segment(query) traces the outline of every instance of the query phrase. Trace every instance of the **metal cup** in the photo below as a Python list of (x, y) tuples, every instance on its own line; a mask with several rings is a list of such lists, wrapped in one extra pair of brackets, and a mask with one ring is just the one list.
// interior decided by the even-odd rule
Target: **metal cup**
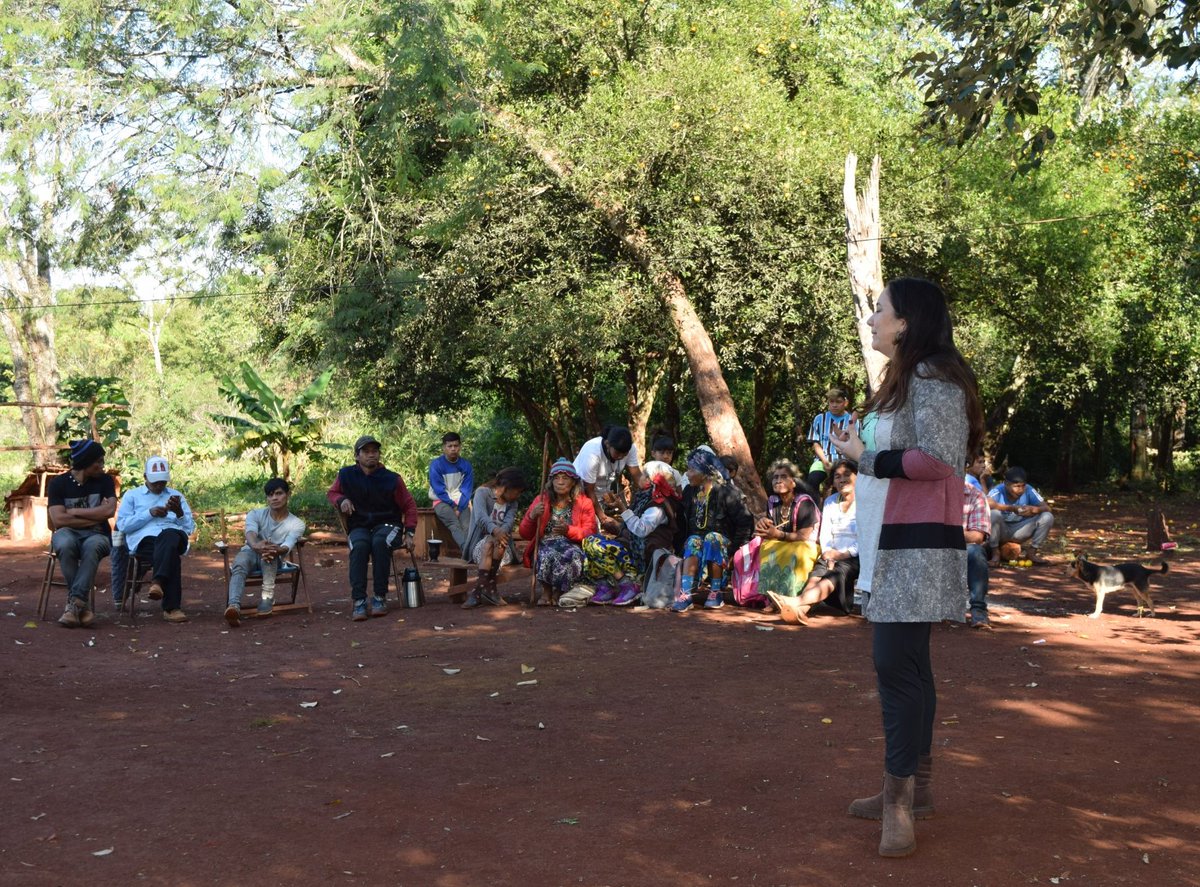
[(442, 540), (431, 538), (427, 540), (428, 558), (431, 562), (436, 562), (439, 556), (442, 543)]

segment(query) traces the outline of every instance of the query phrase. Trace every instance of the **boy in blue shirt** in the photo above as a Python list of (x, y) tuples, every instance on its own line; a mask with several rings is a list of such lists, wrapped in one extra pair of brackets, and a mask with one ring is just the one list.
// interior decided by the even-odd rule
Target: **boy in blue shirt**
[(431, 463), (428, 470), (429, 495), (435, 514), (449, 530), (464, 557), (468, 557), (468, 553), (463, 549), (471, 519), (470, 508), (474, 491), (472, 465), (461, 454), (461, 438), (458, 433), (448, 432), (442, 436), (442, 454)]
[(1023, 468), (1013, 466), (1006, 472), (1004, 482), (991, 490), (988, 495), (991, 512), (991, 533), (989, 537), (989, 562), (993, 565), (999, 564), (999, 548), (1005, 542), (1012, 541), (1025, 543), (1023, 555), (1038, 565), (1045, 564), (1038, 556), (1054, 523), (1054, 518), (1049, 507), (1035, 489), (1027, 484), (1027, 476)]
[(833, 428), (844, 429), (851, 420), (852, 416), (848, 411), (849, 397), (846, 391), (839, 387), (831, 387), (826, 394), (828, 409), (815, 417), (811, 425), (807, 438), (812, 447), (814, 457), (805, 480), (810, 492), (819, 493), (832, 466), (840, 457), (838, 452), (831, 442), (830, 435)]

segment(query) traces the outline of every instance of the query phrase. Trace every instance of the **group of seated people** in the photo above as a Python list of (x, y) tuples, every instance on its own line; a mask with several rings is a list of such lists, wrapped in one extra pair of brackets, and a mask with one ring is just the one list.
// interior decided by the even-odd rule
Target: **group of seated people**
[[(684, 473), (674, 468), (675, 443), (663, 433), (653, 437), (651, 460), (643, 464), (629, 429), (615, 425), (584, 444), (574, 459), (560, 458), (549, 467), (547, 481), (518, 521), (518, 502), (528, 485), (522, 469), (506, 467), (477, 488), (458, 433), (444, 434), (441, 455), (428, 466), (429, 494), (435, 513), (479, 574), (462, 607), (506, 604), (497, 587), (498, 570), (520, 558), (537, 576), (532, 604), (642, 606), (682, 612), (698, 607), (714, 611), (729, 603), (779, 612), (786, 623), (807, 624), (809, 610), (822, 603), (841, 615), (852, 612), (858, 567), (855, 503), (856, 464), (837, 455), (828, 432), (847, 416), (844, 391), (829, 390), (830, 411), (814, 420), (810, 437), (815, 459), (807, 475), (786, 458), (771, 463), (766, 513), (753, 516), (733, 481), (738, 463), (701, 445), (687, 455)], [(156, 455), (145, 462), (145, 484), (125, 494), (118, 510), (112, 478), (104, 472), (104, 449), (93, 440), (72, 443), (70, 470), (49, 483), (48, 496), (54, 548), (70, 591), (60, 623), (68, 627), (91, 625), (90, 592), (98, 563), (114, 549), (112, 587), (115, 607), (121, 607), (127, 562), (150, 573), (149, 598), (161, 601), (166, 622), (183, 622), (180, 560), (196, 525), (183, 493), (169, 487), (168, 461)], [(352, 616), (355, 622), (386, 614), (392, 550), (414, 547), (418, 508), (401, 475), (383, 466), (381, 442), (367, 434), (354, 443), (355, 462), (340, 469), (326, 496), (346, 524)], [(1035, 558), (1053, 523), (1053, 514), (1017, 467), (984, 498), (981, 478), (987, 463), (979, 458), (966, 467), (964, 508), (972, 624), (987, 626), (987, 573), (1004, 541), (1022, 540)], [(304, 522), (289, 511), (290, 485), (275, 477), (263, 488), (267, 505), (246, 515), (245, 542), (232, 564), (225, 619), (232, 628), (240, 623), (246, 577), (260, 574), (262, 589), (257, 615), (271, 614), (277, 572), (291, 568), (288, 557), (305, 532)], [(832, 492), (823, 500), (813, 485), (827, 481)], [(372, 564), (373, 581), (368, 596), (367, 573)], [(520, 556), (516, 538), (528, 542)], [(115, 512), (116, 532), (108, 530)]]
[(518, 500), (528, 484), (519, 468), (507, 468), (472, 492), (468, 485), (471, 474), (456, 434), (444, 441), (444, 454), (430, 467), (430, 487), (435, 509), (459, 544), (465, 559), (479, 566), (478, 578), (462, 605), (465, 609), (506, 603), (496, 586), (499, 569), (517, 560), (516, 537), (527, 541), (522, 562), (537, 574), (533, 601), (574, 608), (585, 604), (623, 606), (637, 604), (683, 612), (695, 607), (718, 609), (730, 601), (748, 607), (780, 610), (788, 622), (805, 623), (807, 611), (824, 600), (842, 613), (850, 613), (858, 567), (854, 507), (855, 463), (840, 459), (830, 465), (834, 492), (821, 507), (800, 470), (789, 460), (777, 460), (770, 468), (771, 489), (767, 512), (755, 517), (732, 481), (731, 460), (702, 445), (688, 453), (683, 474), (674, 467), (675, 443), (663, 434), (652, 439), (651, 460), (643, 464), (629, 429), (615, 425), (584, 444), (574, 459), (560, 458), (549, 467), (547, 481), (518, 522)]
[[(48, 516), (53, 530), (51, 545), (68, 588), (68, 598), (58, 623), (68, 628), (92, 626), (95, 618), (90, 598), (99, 563), (111, 555), (111, 585), (114, 609), (120, 612), (128, 588), (127, 569), (148, 573), (147, 597), (161, 602), (164, 621), (178, 624), (189, 620), (182, 608), (182, 556), (187, 553), (196, 525), (184, 493), (169, 486), (170, 472), (167, 460), (159, 455), (150, 457), (144, 465), (144, 484), (125, 493), (118, 506), (114, 480), (105, 470), (105, 449), (97, 441), (81, 440), (70, 444), (71, 469), (50, 481), (47, 488)], [(294, 569), (287, 559), (305, 532), (305, 522), (289, 512), (290, 484), (281, 478), (272, 478), (264, 487), (267, 505), (246, 515), (245, 543), (232, 565), (226, 620), (236, 626), (246, 579), (250, 574), (260, 574), (262, 589), (257, 611), (264, 616), (272, 611), (276, 574), (281, 570)], [(115, 514), (115, 528), (109, 524)]]

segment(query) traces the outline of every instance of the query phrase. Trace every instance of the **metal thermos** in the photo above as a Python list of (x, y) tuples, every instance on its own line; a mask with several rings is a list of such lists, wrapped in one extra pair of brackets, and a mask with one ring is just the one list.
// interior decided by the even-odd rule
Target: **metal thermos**
[(415, 567), (407, 567), (404, 572), (401, 584), (402, 603), (405, 608), (416, 608), (425, 604), (420, 574)]

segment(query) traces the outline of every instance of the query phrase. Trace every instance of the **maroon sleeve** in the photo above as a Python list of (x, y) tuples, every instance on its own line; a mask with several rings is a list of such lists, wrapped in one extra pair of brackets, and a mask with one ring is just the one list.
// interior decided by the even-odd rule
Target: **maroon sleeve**
[(334, 481), (327, 494), (327, 499), (335, 508), (339, 508), (341, 500), (345, 498), (340, 485), (340, 471)]
[(402, 477), (397, 474), (397, 483), (394, 493), (394, 502), (404, 514), (406, 530), (415, 532), (418, 522), (418, 510), (415, 500), (408, 490)]

